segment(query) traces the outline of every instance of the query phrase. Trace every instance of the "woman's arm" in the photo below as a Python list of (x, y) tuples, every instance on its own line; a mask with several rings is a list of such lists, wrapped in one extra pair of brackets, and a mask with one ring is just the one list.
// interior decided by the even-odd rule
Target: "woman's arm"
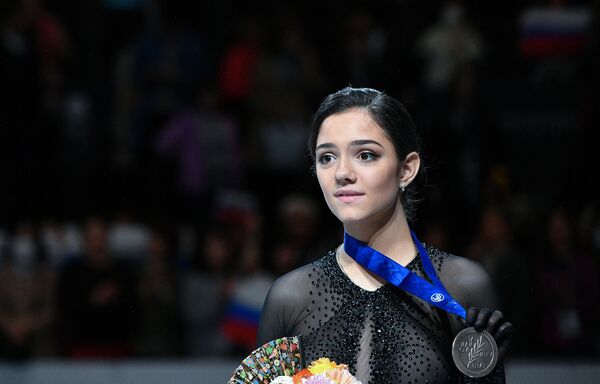
[(259, 325), (257, 339), (257, 346), (261, 346), (266, 343), (276, 338), (295, 335), (290, 334), (304, 313), (307, 307), (305, 303), (308, 298), (307, 294), (309, 281), (306, 275), (307, 267), (303, 267), (287, 274), (281, 277), (274, 282), (270, 289), (264, 304)]
[(278, 291), (277, 287), (278, 283), (276, 281), (272, 286), (266, 298), (263, 306), (257, 334), (257, 346), (261, 346), (271, 340), (285, 336), (286, 332), (286, 325), (283, 320), (285, 317), (285, 301), (282, 296)]
[(512, 328), (512, 324), (504, 319), (502, 312), (498, 308), (495, 288), (489, 275), (479, 263), (463, 258), (450, 255), (444, 264), (440, 273), (440, 278), (451, 295), (467, 309), (466, 320), (456, 316), (450, 316), (451, 327), (454, 335), (467, 326), (472, 326), (479, 331), (485, 329), (493, 336), (498, 346), (499, 357), (496, 370), (486, 377), (479, 379), (472, 379), (465, 377), (464, 383), (501, 383), (505, 381), (502, 362), (509, 344)]

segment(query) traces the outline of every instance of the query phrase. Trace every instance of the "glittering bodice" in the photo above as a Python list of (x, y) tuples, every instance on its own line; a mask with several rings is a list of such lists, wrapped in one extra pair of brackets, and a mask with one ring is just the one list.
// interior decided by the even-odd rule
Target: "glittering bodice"
[[(305, 334), (305, 346), (306, 360), (311, 361), (320, 357), (328, 357), (340, 363), (346, 363), (363, 383), (440, 383), (457, 382), (450, 354), (451, 343), (450, 330), (446, 316), (422, 301), (389, 284), (384, 285), (375, 291), (365, 290), (354, 284), (341, 270), (335, 258), (336, 253), (332, 252), (311, 265), (309, 275), (313, 289), (309, 291), (311, 299), (303, 320), (297, 324), (293, 333)], [(424, 277), (419, 257), (415, 259), (406, 267)], [(429, 255), (439, 273), (443, 253)]]
[[(454, 333), (458, 332), (456, 320), (443, 311), (388, 283), (373, 291), (368, 291), (358, 286), (348, 278), (340, 268), (332, 251), (319, 260), (293, 271), (279, 279), (273, 286), (266, 301), (259, 331), (259, 344), (274, 338), (283, 336), (304, 335), (305, 358), (307, 363), (322, 357), (349, 365), (351, 371), (364, 384), (440, 383), (504, 383), (503, 366), (499, 365), (493, 373), (482, 379), (470, 379), (459, 373), (455, 367), (451, 355), (451, 346)], [(477, 300), (486, 296), (485, 290), (473, 284), (473, 276), (479, 274), (482, 270), (463, 267), (473, 263), (430, 247), (428, 252), (439, 278), (453, 295), (460, 294), (464, 303), (472, 303), (476, 306), (486, 306), (494, 300)], [(418, 257), (407, 265), (408, 269), (428, 280)]]

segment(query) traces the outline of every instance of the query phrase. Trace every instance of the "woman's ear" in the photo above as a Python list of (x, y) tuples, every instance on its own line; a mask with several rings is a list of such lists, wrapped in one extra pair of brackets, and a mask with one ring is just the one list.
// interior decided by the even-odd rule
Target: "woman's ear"
[(417, 175), (420, 167), (420, 155), (416, 152), (410, 152), (405, 158), (403, 162), (401, 162), (400, 167), (400, 184), (406, 187), (410, 184)]

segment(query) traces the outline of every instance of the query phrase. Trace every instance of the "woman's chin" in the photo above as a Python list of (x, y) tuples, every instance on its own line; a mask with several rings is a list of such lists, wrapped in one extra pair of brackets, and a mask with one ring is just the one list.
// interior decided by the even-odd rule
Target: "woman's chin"
[(374, 227), (379, 227), (384, 225), (393, 218), (395, 209), (376, 210), (354, 210), (346, 209), (348, 210), (339, 211), (334, 215), (346, 226), (355, 226), (366, 227), (363, 229)]
[(340, 221), (341, 222), (345, 225), (354, 225), (362, 223), (365, 221), (366, 217), (365, 215), (355, 214), (342, 214), (344, 215), (338, 214), (340, 215), (336, 215)]

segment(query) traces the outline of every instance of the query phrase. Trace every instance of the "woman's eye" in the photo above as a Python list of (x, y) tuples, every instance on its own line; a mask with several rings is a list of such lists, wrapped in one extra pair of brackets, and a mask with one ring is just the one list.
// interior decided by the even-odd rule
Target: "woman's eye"
[(365, 161), (370, 161), (375, 160), (377, 156), (372, 152), (366, 151), (364, 151), (359, 154), (359, 159)]
[(333, 156), (330, 154), (324, 154), (320, 156), (319, 155), (318, 162), (321, 164), (326, 164), (332, 161), (333, 160)]

